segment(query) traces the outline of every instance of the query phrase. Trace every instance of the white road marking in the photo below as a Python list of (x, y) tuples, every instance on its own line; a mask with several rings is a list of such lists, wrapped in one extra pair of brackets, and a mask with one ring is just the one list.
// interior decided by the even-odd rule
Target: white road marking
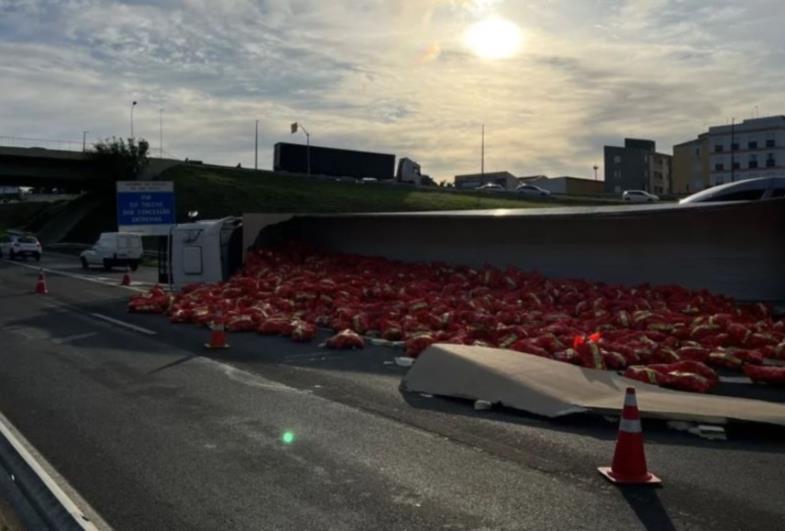
[[(145, 289), (133, 286), (121, 286), (119, 279), (72, 273), (54, 268), (22, 263), (5, 259), (2, 262), (39, 271), (43, 271), (48, 274), (54, 274), (107, 286), (115, 287), (142, 293), (147, 291)], [(136, 281), (131, 284), (138, 285), (153, 285), (153, 283), (141, 282)]]
[(0, 433), (9, 443), (33, 472), (37, 475), (47, 488), (58, 501), (68, 512), (82, 529), (93, 531), (98, 529), (77, 505), (61, 488), (48, 472), (28, 450), (26, 445), (22, 443), (15, 433), (17, 430), (11, 428), (11, 423), (0, 412)]
[(248, 386), (277, 391), (298, 393), (299, 394), (306, 394), (302, 390), (280, 383), (269, 380), (255, 374), (209, 358), (201, 357), (197, 357), (192, 362), (200, 363), (221, 371), (225, 376), (234, 381)]
[(158, 334), (154, 331), (141, 327), (119, 320), (113, 318), (102, 314), (96, 313), (89, 314), (94, 317), (119, 326), (138, 332), (148, 335), (155, 335)]
[(63, 344), (81, 340), (93, 337), (99, 334), (98, 332), (86, 332), (88, 333), (77, 334), (60, 338), (55, 338), (51, 340), (52, 343), (59, 344)]
[(724, 376), (719, 378), (720, 382), (724, 383), (737, 384), (751, 384), (752, 380), (747, 377), (743, 376), (728, 376), (726, 377)]

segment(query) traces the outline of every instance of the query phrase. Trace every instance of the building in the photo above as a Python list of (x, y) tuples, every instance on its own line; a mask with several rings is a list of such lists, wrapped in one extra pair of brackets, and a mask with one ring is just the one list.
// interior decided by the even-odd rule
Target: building
[(709, 137), (708, 133), (704, 133), (694, 140), (675, 145), (673, 149), (672, 176), (673, 193), (677, 195), (688, 195), (704, 189), (710, 187), (710, 160)]
[(643, 190), (657, 194), (672, 194), (671, 175), (672, 156), (656, 152), (656, 142), (649, 140), (627, 138), (624, 147), (605, 146), (604, 151), (605, 180), (604, 187), (606, 193), (619, 194), (626, 190)]
[(550, 178), (545, 177), (531, 181), (530, 183), (556, 194), (577, 195), (595, 195), (604, 193), (604, 184), (602, 181), (566, 176)]
[(454, 177), (455, 187), (459, 189), (475, 189), (483, 185), (490, 183), (495, 183), (500, 185), (509, 191), (513, 191), (519, 184), (518, 178), (506, 170), (500, 172), (496, 172), (472, 174), (458, 175)]
[(277, 143), (274, 147), (274, 171), (279, 171), (303, 174), (307, 174), (310, 166), (310, 174), (343, 177), (363, 178), (368, 177), (383, 180), (390, 180), (394, 178), (395, 164), (395, 155), (366, 152), (315, 146), (309, 148), (305, 145), (286, 143)]
[(709, 182), (711, 186), (750, 178), (785, 175), (785, 116), (780, 115), (746, 120), (739, 124), (726, 125), (710, 127), (708, 133), (710, 156), (709, 170), (710, 170)]

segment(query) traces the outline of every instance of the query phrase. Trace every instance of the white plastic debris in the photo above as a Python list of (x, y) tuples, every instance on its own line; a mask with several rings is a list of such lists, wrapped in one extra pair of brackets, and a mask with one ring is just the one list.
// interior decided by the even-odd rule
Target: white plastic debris
[(482, 410), (487, 410), (492, 409), (493, 405), (490, 401), (482, 400), (476, 400), (474, 403), (474, 409), (479, 411)]
[(721, 426), (703, 425), (697, 425), (697, 426), (689, 429), (688, 432), (708, 440), (720, 440), (724, 441), (727, 440), (725, 429)]
[(424, 393), (420, 393), (420, 397), (425, 398), (433, 398), (433, 396), (432, 394)]
[(415, 360), (415, 359), (410, 357), (404, 356), (399, 356), (401, 357), (396, 357), (394, 358), (395, 364), (401, 367), (410, 367), (414, 364)]

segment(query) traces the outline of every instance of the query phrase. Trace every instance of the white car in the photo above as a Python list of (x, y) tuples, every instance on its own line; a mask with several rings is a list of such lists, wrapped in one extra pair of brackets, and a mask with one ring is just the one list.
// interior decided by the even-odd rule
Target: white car
[(476, 188), (477, 191), (500, 192), (504, 192), (505, 188), (499, 184), (495, 183), (486, 183)]
[(642, 190), (628, 190), (623, 192), (622, 197), (623, 201), (627, 202), (636, 203), (649, 203), (659, 201), (659, 197), (655, 195)]
[(113, 233), (102, 233), (94, 246), (90, 249), (83, 251), (80, 256), (80, 261), (83, 269), (87, 269), (91, 266), (101, 266), (107, 271), (117, 266), (128, 267), (135, 272), (143, 257), (143, 251), (142, 240), (140, 234), (115, 232)]
[(679, 204), (687, 204), (705, 202), (754, 201), (759, 200), (781, 198), (785, 197), (785, 177), (765, 177), (749, 179), (718, 185), (696, 193), (680, 200)]
[(40, 262), (42, 251), (42, 246), (36, 237), (29, 235), (9, 233), (0, 237), (0, 257), (7, 257), (12, 260), (18, 258), (24, 258), (31, 257)]
[(551, 197), (551, 192), (538, 186), (531, 184), (522, 184), (516, 188), (516, 193), (524, 195), (534, 196), (541, 197)]

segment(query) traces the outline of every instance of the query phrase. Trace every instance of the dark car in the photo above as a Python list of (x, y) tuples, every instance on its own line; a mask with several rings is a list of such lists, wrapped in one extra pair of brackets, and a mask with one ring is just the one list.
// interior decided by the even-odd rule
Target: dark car
[(774, 198), (785, 198), (785, 176), (783, 177), (768, 177), (748, 179), (715, 186), (689, 196), (678, 203), (687, 204), (703, 202), (753, 201)]

